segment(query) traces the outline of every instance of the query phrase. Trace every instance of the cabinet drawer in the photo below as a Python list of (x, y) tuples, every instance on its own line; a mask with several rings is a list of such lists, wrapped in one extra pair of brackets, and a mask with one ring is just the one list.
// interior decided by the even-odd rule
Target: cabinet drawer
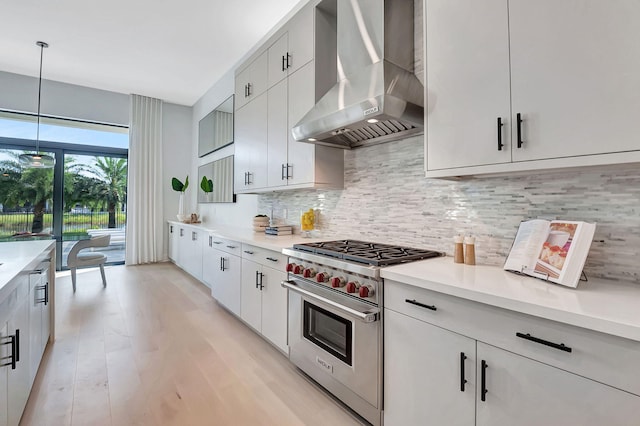
[(391, 281), (385, 281), (385, 307), (404, 314), (541, 362), (569, 371), (635, 394), (640, 396), (640, 369), (636, 367), (640, 356), (640, 343), (626, 339), (507, 310)]
[(215, 249), (221, 250), (221, 251), (239, 256), (241, 255), (241, 250), (242, 244), (236, 241), (222, 238), (214, 234), (209, 234), (206, 244), (211, 247)]
[(270, 250), (247, 244), (242, 244), (242, 258), (250, 260), (260, 264), (277, 270), (286, 271), (287, 257), (281, 253)]

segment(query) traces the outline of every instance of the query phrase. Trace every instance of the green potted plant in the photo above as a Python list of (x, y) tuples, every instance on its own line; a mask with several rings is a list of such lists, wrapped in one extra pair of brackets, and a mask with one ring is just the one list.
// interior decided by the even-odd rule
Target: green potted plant
[(213, 181), (205, 176), (204, 175), (201, 181), (200, 186), (200, 188), (204, 191), (205, 195), (206, 193), (207, 201), (211, 201), (211, 194), (213, 191)]
[(189, 185), (189, 179), (188, 174), (185, 179), (184, 183), (177, 179), (178, 178), (173, 177), (171, 182), (173, 190), (180, 193), (179, 201), (179, 205), (177, 217), (179, 221), (184, 221), (187, 217), (185, 213), (184, 206), (184, 194)]

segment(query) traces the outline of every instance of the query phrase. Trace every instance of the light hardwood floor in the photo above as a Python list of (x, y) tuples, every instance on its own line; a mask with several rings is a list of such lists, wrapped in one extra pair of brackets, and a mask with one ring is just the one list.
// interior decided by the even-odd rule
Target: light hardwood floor
[(296, 371), (284, 356), (213, 300), (208, 289), (170, 263), (143, 266), (119, 266), (106, 268), (108, 287), (103, 290), (99, 270), (79, 270), (77, 293), (72, 293), (70, 277), (65, 273), (56, 280), (57, 341), (48, 346), (20, 425), (336, 425), (358, 425), (357, 421), (334, 401)]

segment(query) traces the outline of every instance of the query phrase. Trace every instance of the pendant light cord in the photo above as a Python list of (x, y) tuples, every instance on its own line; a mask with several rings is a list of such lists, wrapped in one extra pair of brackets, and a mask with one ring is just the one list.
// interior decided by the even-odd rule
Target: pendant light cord
[(43, 54), (44, 47), (48, 47), (47, 43), (39, 41), (37, 43), (41, 48), (40, 64), (39, 75), (38, 98), (37, 111), (37, 126), (36, 149), (36, 154), (40, 153), (39, 152), (39, 134), (40, 122), (41, 100), (42, 74)]

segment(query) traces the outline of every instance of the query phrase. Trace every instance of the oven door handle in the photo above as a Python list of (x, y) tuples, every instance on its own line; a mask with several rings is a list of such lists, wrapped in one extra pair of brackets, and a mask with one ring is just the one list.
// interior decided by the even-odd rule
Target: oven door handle
[(328, 305), (352, 316), (366, 323), (371, 323), (377, 321), (378, 317), (379, 317), (378, 312), (372, 312), (371, 310), (364, 312), (349, 307), (305, 289), (300, 287), (293, 281), (286, 280), (281, 282), (282, 287), (289, 289), (309, 298)]

